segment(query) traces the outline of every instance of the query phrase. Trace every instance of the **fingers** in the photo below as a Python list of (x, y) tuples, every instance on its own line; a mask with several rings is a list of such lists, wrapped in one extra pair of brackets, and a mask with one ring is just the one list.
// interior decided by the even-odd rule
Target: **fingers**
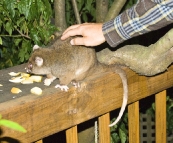
[(76, 24), (69, 27), (64, 31), (62, 35), (63, 35), (69, 31), (75, 29), (76, 29), (83, 25), (87, 25), (89, 23), (85, 23), (81, 24)]
[(90, 46), (94, 46), (99, 45), (94, 42), (91, 42), (90, 38), (86, 37), (77, 37), (75, 38), (70, 41), (71, 46), (72, 45), (81, 45)]
[(63, 35), (68, 31), (72, 29), (76, 29), (75, 28), (79, 27), (80, 24), (75, 24), (77, 25), (73, 25), (67, 28), (63, 33)]
[[(61, 40), (64, 40), (70, 37), (72, 37), (74, 38), (70, 41), (71, 45), (79, 45), (92, 46), (96, 46), (104, 42), (105, 42), (105, 38), (102, 31), (102, 23), (91, 23), (87, 24), (89, 23), (83, 23), (85, 24), (80, 24), (71, 26), (65, 30), (63, 34), (62, 35)], [(77, 35), (79, 37), (76, 37)], [(75, 37), (73, 37), (74, 35)]]
[(78, 37), (73, 39), (70, 41), (71, 46), (72, 45), (84, 45), (84, 38), (82, 37)]
[(64, 40), (71, 36), (80, 35), (82, 34), (78, 33), (81, 31), (77, 30), (79, 28), (80, 24), (75, 25), (71, 26), (64, 31), (62, 35), (61, 40)]

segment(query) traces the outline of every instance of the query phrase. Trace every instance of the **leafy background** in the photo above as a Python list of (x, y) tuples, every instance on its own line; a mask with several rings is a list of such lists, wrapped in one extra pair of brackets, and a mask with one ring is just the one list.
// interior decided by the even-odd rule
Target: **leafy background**
[(48, 43), (50, 39), (52, 34), (57, 28), (51, 24), (51, 19), (53, 14), (52, 10), (51, 5), (53, 2), (52, 0), (48, 1), (48, 0), (1, 0), (0, 3), (0, 69), (20, 64), (27, 61), (32, 50), (32, 46), (35, 44), (41, 45), (45, 45)]

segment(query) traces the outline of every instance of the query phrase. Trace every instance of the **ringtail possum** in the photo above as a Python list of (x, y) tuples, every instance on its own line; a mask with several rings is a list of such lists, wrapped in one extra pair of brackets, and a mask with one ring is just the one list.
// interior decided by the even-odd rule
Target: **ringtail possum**
[(42, 48), (37, 45), (36, 44), (33, 48), (33, 52), (30, 57), (26, 67), (26, 71), (30, 73), (42, 75), (46, 75), (47, 77), (44, 81), (44, 85), (48, 86), (57, 78), (59, 79), (60, 83), (55, 86), (55, 88), (60, 88), (61, 90), (68, 91), (69, 87), (68, 88), (68, 84), (72, 83), (74, 85), (79, 88), (79, 84), (78, 83), (83, 80), (89, 76), (98, 72), (103, 72), (111, 70), (118, 74), (121, 77), (123, 85), (123, 101), (121, 109), (117, 119), (109, 126), (112, 126), (116, 124), (121, 118), (126, 107), (128, 98), (128, 88), (126, 75), (124, 71), (117, 65), (105, 65), (98, 62), (95, 51), (93, 48), (82, 46), (73, 46), (69, 43), (71, 38), (66, 39), (68, 40), (62, 41), (59, 39), (55, 40), (55, 42), (46, 48)]

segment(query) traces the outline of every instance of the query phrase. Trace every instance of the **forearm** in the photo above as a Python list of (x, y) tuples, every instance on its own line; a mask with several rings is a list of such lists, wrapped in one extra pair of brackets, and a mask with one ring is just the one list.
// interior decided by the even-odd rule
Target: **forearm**
[(125, 11), (114, 19), (108, 22), (104, 23), (102, 29), (107, 42), (110, 46), (114, 47), (126, 40), (131, 38), (151, 31), (156, 30), (169, 24), (173, 22), (173, 4), (172, 0), (169, 0), (165, 1), (161, 0), (158, 2), (159, 0), (140, 0), (136, 5), (129, 9)]

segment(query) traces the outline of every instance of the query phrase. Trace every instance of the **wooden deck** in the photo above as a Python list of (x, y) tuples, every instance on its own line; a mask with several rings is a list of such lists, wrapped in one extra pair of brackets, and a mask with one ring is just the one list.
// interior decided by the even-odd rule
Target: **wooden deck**
[[(77, 89), (71, 86), (69, 92), (63, 92), (58, 89), (53, 88), (58, 83), (57, 79), (52, 85), (48, 87), (44, 86), (43, 83), (36, 83), (29, 85), (25, 85), (12, 83), (8, 81), (11, 77), (7, 74), (10, 72), (24, 71), (24, 65), (21, 65), (7, 69), (5, 69), (0, 71), (0, 84), (4, 84), (0, 89), (0, 98), (0, 113), (3, 118), (11, 120), (17, 122), (21, 125), (26, 128), (27, 132), (26, 134), (22, 133), (3, 127), (2, 126), (0, 130), (1, 134), (0, 138), (7, 138), (18, 140), (23, 143), (30, 143), (38, 140), (50, 135), (69, 128), (88, 120), (99, 116), (109, 112), (120, 107), (122, 103), (122, 84), (120, 79), (118, 75), (113, 73), (104, 73), (87, 78), (81, 85), (81, 89)], [(152, 77), (147, 77), (138, 75), (132, 71), (126, 68), (125, 70), (127, 74), (128, 79), (129, 91), (129, 98), (128, 103), (132, 103), (148, 96), (159, 92), (172, 86), (173, 84), (173, 65), (166, 72), (156, 76)], [(30, 93), (30, 89), (35, 86), (40, 86), (43, 90), (43, 94), (40, 96), (34, 95)], [(19, 87), (23, 92), (17, 95), (10, 93), (11, 87)]]

